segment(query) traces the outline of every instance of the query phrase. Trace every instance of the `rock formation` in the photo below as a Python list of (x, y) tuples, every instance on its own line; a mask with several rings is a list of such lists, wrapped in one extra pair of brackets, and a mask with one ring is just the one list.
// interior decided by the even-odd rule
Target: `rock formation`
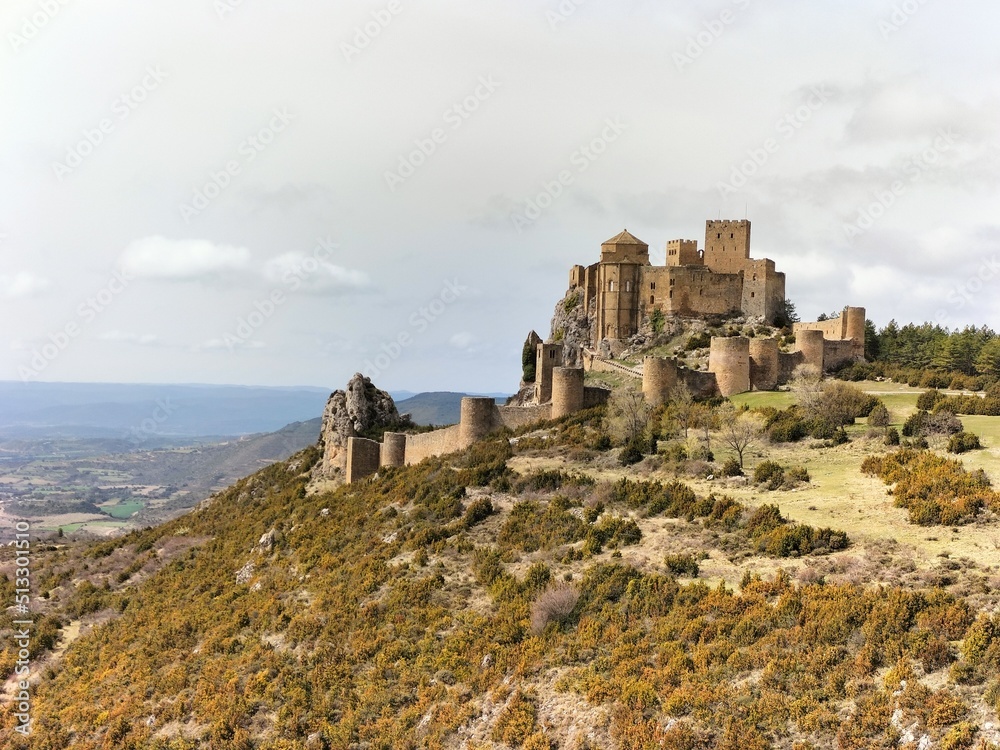
[(550, 343), (563, 343), (563, 361), (561, 366), (576, 368), (582, 366), (582, 347), (589, 346), (592, 337), (590, 320), (586, 307), (583, 303), (583, 290), (579, 288), (569, 290), (563, 299), (557, 303), (551, 325)]
[(335, 391), (331, 396), (324, 411), (320, 437), (320, 446), (323, 450), (323, 473), (328, 476), (345, 468), (348, 438), (361, 436), (378, 427), (398, 427), (408, 422), (408, 417), (401, 417), (391, 396), (373, 385), (370, 379), (357, 372), (349, 382), (346, 389)]

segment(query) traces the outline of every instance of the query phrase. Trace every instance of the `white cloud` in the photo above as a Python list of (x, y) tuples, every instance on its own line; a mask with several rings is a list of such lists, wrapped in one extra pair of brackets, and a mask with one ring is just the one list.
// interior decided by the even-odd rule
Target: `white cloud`
[(316, 292), (352, 290), (368, 288), (371, 284), (369, 276), (361, 271), (345, 268), (303, 252), (289, 252), (273, 258), (266, 263), (263, 270), (264, 278), (270, 282), (284, 285), (293, 290), (299, 289)]
[(450, 339), (449, 342), (451, 346), (461, 349), (468, 349), (474, 346), (479, 340), (475, 335), (467, 331), (454, 334)]
[(122, 261), (125, 270), (136, 277), (175, 280), (193, 280), (225, 274), (246, 269), (250, 259), (250, 252), (245, 248), (226, 245), (219, 245), (207, 240), (170, 240), (160, 236), (152, 236), (135, 241), (123, 252)]
[(103, 341), (132, 344), (143, 346), (151, 346), (159, 343), (159, 337), (153, 334), (140, 334), (125, 332), (117, 330), (112, 330), (99, 335), (98, 338)]
[(224, 350), (233, 351), (237, 349), (261, 349), (266, 347), (266, 343), (252, 339), (242, 339), (232, 336), (224, 339), (218, 338), (208, 340), (194, 347), (194, 351), (220, 351)]
[(46, 290), (49, 285), (49, 280), (30, 272), (18, 272), (12, 276), (0, 275), (0, 299), (18, 299), (36, 296)]

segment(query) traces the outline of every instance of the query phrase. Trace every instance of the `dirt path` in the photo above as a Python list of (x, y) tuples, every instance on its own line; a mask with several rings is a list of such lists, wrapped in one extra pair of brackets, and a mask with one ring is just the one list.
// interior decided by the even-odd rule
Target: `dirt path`
[[(83, 628), (83, 620), (75, 620), (63, 628), (58, 642), (55, 649), (43, 655), (41, 659), (31, 662), (31, 679), (33, 683), (37, 682), (41, 673), (48, 667), (56, 664), (71, 644), (81, 636)], [(17, 685), (20, 678), (14, 674), (5, 682), (0, 690), (0, 704), (5, 705), (9, 704), (13, 701), (18, 689)]]

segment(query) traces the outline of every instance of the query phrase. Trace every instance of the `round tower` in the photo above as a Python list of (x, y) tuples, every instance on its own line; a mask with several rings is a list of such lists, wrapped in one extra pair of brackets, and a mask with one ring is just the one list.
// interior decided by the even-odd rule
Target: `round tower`
[(552, 394), (552, 404), (551, 419), (557, 419), (582, 410), (584, 402), (584, 372), (582, 368), (568, 368), (561, 367), (553, 369)]
[(750, 340), (744, 337), (718, 338), (714, 336), (711, 340), (709, 370), (716, 375), (717, 386), (721, 395), (725, 397), (750, 391)]
[(643, 372), (643, 381), (642, 388), (646, 403), (655, 408), (662, 405), (668, 401), (670, 392), (677, 384), (677, 368), (675, 363), (671, 360), (653, 357), (648, 357), (644, 359)]
[(822, 331), (812, 330), (801, 330), (796, 333), (796, 349), (803, 354), (803, 363), (817, 368), (821, 374), (824, 370), (824, 335)]
[(852, 353), (855, 359), (863, 359), (865, 355), (865, 340), (866, 312), (865, 308), (853, 307), (846, 307), (844, 314), (846, 317), (846, 337), (854, 342)]
[(405, 433), (397, 433), (385, 432), (381, 449), (381, 466), (386, 467), (401, 467), (405, 465), (405, 459), (406, 437)]
[(486, 397), (464, 397), (461, 401), (459, 435), (460, 448), (465, 448), (486, 437), (494, 428), (494, 413), (496, 406), (494, 399)]
[(778, 340), (773, 338), (752, 338), (749, 346), (750, 366), (750, 375), (751, 385), (754, 390), (766, 391), (776, 389), (778, 384), (779, 362), (779, 353)]

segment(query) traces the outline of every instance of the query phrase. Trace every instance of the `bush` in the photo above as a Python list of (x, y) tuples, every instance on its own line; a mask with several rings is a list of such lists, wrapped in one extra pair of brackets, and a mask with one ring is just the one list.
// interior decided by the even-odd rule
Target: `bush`
[(692, 555), (686, 554), (681, 555), (669, 554), (665, 557), (665, 565), (668, 571), (676, 576), (680, 576), (697, 577), (699, 573), (699, 566), (697, 561)]
[(805, 467), (791, 467), (785, 472), (788, 480), (805, 483), (809, 483), (811, 480), (809, 473)]
[(619, 463), (623, 466), (631, 466), (643, 460), (644, 456), (643, 448), (646, 446), (643, 440), (634, 438), (627, 443), (621, 450), (618, 457)]
[(531, 610), (531, 631), (537, 635), (544, 631), (550, 622), (555, 622), (561, 624), (567, 621), (574, 610), (580, 597), (579, 591), (574, 587), (566, 583), (560, 583), (551, 586), (541, 593), (532, 605)]
[(952, 525), (966, 522), (975, 517), (984, 506), (1000, 510), (1000, 496), (991, 489), (988, 478), (980, 471), (968, 473), (958, 460), (948, 459), (926, 451), (916, 451), (904, 448), (891, 454), (866, 458), (861, 467), (862, 472), (879, 477), (888, 485), (895, 485), (892, 491), (895, 506), (907, 508), (910, 522), (920, 525)]
[(734, 458), (730, 458), (722, 465), (721, 472), (722, 476), (729, 477), (743, 476), (744, 474), (743, 470), (738, 460)]
[(778, 463), (769, 460), (763, 462), (756, 467), (754, 471), (753, 480), (755, 484), (772, 483), (776, 481), (780, 484), (784, 477), (784, 470)]
[(900, 433), (895, 427), (891, 427), (886, 432), (884, 443), (887, 446), (896, 446), (900, 445)]
[(537, 725), (537, 708), (535, 699), (518, 691), (511, 698), (507, 706), (500, 714), (492, 730), (491, 737), (492, 741), (519, 747), (535, 732)]
[(707, 332), (703, 332), (703, 333), (690, 336), (685, 345), (685, 350), (689, 351), (709, 347), (711, 343), (711, 335)]
[(808, 422), (804, 418), (800, 407), (793, 406), (781, 411), (774, 409), (764, 409), (758, 410), (765, 418), (765, 427), (769, 440), (774, 443), (789, 442), (796, 442), (807, 436), (810, 431)]
[(974, 450), (980, 450), (982, 447), (979, 437), (973, 433), (962, 431), (951, 436), (949, 440), (947, 449), (949, 453), (959, 454)]
[(557, 497), (545, 506), (533, 501), (523, 501), (516, 503), (499, 533), (497, 540), (501, 546), (518, 548), (525, 552), (531, 552), (577, 541), (583, 537), (586, 527), (582, 521), (566, 509), (565, 501)]
[(879, 401), (872, 409), (868, 416), (868, 425), (875, 427), (888, 427), (891, 423), (891, 415), (888, 409), (883, 402)]
[(689, 458), (687, 449), (684, 443), (680, 442), (670, 442), (661, 452), (665, 460), (675, 463), (681, 463)]
[(925, 411), (918, 411), (908, 417), (904, 423), (901, 432), (904, 437), (912, 437), (920, 435), (923, 430), (924, 421), (928, 415)]
[(963, 425), (953, 411), (941, 409), (933, 413), (925, 411), (917, 411), (908, 418), (903, 426), (902, 433), (904, 437), (926, 437), (932, 435), (951, 435), (962, 431)]
[(917, 409), (924, 411), (931, 411), (938, 402), (943, 400), (947, 397), (936, 389), (932, 389), (921, 393), (917, 400)]
[(463, 518), (463, 524), (464, 528), (469, 529), (486, 519), (495, 512), (495, 510), (489, 498), (480, 498), (476, 500), (467, 508)]
[(781, 516), (780, 511), (776, 505), (766, 504), (755, 509), (750, 516), (746, 524), (746, 530), (751, 538), (757, 538), (781, 526), (786, 523), (785, 519)]
[(587, 539), (592, 550), (596, 547), (598, 551), (605, 546), (615, 549), (624, 546), (637, 544), (641, 541), (642, 533), (634, 519), (615, 516), (604, 516), (598, 523), (591, 526), (587, 533)]

